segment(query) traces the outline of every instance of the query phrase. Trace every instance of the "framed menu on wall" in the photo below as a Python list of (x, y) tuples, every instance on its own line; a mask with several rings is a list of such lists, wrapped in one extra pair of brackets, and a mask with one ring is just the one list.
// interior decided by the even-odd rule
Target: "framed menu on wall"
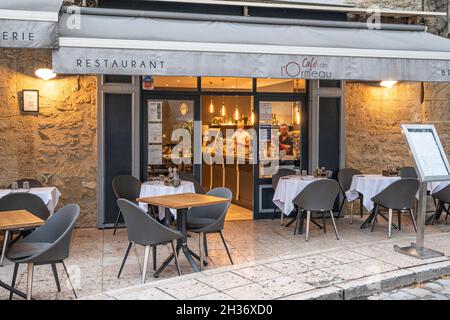
[(160, 123), (149, 123), (148, 128), (148, 142), (150, 143), (157, 144), (162, 143), (162, 124)]
[(148, 121), (151, 122), (161, 122), (162, 120), (162, 102), (160, 101), (148, 101)]
[(402, 131), (414, 160), (419, 178), (421, 182), (440, 181), (450, 180), (450, 167), (447, 156), (444, 150), (434, 125), (402, 125)]

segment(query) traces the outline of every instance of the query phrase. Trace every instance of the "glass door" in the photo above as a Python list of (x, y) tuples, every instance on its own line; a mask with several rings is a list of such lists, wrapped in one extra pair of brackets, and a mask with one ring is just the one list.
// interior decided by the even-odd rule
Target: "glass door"
[(257, 157), (258, 161), (254, 166), (254, 198), (255, 218), (266, 218), (271, 217), (273, 210), (273, 202), (272, 202), (274, 191), (272, 187), (272, 175), (276, 173), (279, 168), (289, 168), (297, 170), (308, 170), (308, 153), (307, 138), (308, 130), (307, 125), (308, 121), (306, 103), (306, 99), (301, 96), (283, 96), (275, 97), (269, 96), (265, 97), (263, 96), (255, 99), (256, 127), (258, 142), (257, 146), (258, 152)]
[(167, 175), (169, 167), (177, 167), (179, 171), (195, 174), (199, 171), (195, 169), (193, 156), (194, 136), (194, 121), (196, 117), (198, 102), (198, 98), (186, 96), (165, 96), (150, 95), (143, 98), (142, 119), (142, 180), (147, 180), (151, 177), (156, 177), (162, 174)]

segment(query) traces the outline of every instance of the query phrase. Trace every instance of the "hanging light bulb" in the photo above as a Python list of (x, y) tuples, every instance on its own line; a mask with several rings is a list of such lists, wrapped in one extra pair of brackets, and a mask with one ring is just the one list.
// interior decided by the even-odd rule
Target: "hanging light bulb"
[[(235, 96), (235, 106), (234, 117), (235, 121), (238, 121), (240, 118), (240, 114), (238, 108), (238, 98), (239, 97)], [(237, 89), (237, 78), (236, 81), (236, 86), (235, 86)]]
[[(211, 98), (209, 108), (208, 110), (210, 114), (212, 114), (216, 111), (215, 110), (213, 102), (213, 98), (211, 95)], [(211, 80), (210, 85), (211, 88), (213, 83), (213, 82)]]
[(295, 110), (295, 116), (296, 124), (299, 125), (301, 121), (300, 117), (300, 113), (298, 105)]
[[(222, 96), (222, 104), (220, 112), (221, 116), (224, 117), (226, 116), (225, 99), (225, 96)], [(225, 88), (224, 81), (225, 83), (225, 79), (224, 78), (222, 79), (223, 83), (223, 88)]]
[(252, 108), (251, 114), (250, 121), (253, 126), (255, 122), (255, 115), (253, 110)]

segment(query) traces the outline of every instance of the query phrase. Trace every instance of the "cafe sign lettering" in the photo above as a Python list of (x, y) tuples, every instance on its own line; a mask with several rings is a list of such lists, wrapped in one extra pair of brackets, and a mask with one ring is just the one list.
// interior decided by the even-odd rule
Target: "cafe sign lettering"
[(0, 47), (9, 48), (52, 48), (57, 47), (56, 22), (38, 21), (7, 20), (0, 20)]
[(316, 57), (307, 57), (297, 61), (291, 61), (281, 67), (281, 76), (284, 77), (298, 78), (311, 79), (328, 79), (332, 78), (332, 73), (328, 69), (328, 64), (322, 62)]

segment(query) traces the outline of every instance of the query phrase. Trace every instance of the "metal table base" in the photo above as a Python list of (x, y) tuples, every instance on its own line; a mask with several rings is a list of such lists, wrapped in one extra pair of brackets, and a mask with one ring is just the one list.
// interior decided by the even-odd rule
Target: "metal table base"
[(27, 295), (24, 293), (20, 291), (15, 288), (14, 288), (0, 280), (0, 287), (1, 287), (25, 299), (27, 299)]

